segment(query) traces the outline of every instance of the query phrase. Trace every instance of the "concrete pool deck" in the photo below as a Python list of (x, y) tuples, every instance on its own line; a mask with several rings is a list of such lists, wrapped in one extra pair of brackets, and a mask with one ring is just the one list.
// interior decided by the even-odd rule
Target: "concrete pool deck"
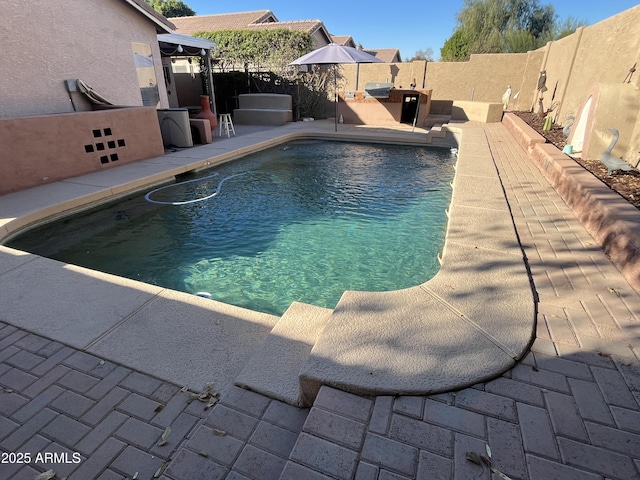
[[(491, 444), (495, 466), (515, 478), (639, 478), (637, 457), (640, 377), (637, 357), (640, 301), (544, 181), (500, 124), (468, 127), (481, 132), (493, 164), (497, 168), (522, 244), (530, 263), (539, 301), (537, 335), (532, 351), (520, 365), (491, 381), (488, 375), (469, 388), (451, 394), (405, 397), (361, 397), (322, 386), (311, 410), (297, 409), (245, 390), (227, 386), (218, 405), (209, 413), (186, 405), (177, 388), (148, 375), (149, 370), (135, 365), (183, 362), (191, 376), (201, 363), (198, 347), (206, 342), (171, 325), (160, 325), (157, 316), (166, 314), (168, 320), (191, 315), (197, 323), (216, 323), (221, 335), (229, 317), (261, 326), (260, 340), (247, 337), (255, 350), (278, 319), (267, 316), (253, 319), (250, 312), (232, 308), (215, 317), (205, 301), (116, 279), (2, 249), (0, 276), (3, 306), (0, 384), (11, 387), (4, 404), (0, 448), (11, 452), (24, 445), (49, 445), (48, 449), (75, 448), (87, 459), (78, 466), (64, 466), (73, 478), (119, 478), (140, 471), (149, 479), (165, 459), (169, 463), (164, 478), (253, 478), (257, 479), (356, 478), (471, 478), (489, 478), (488, 471), (465, 460), (465, 450), (484, 451), (484, 443)], [(87, 354), (69, 347), (69, 339), (54, 340), (80, 320), (88, 324), (86, 331), (70, 332), (77, 342), (91, 341)], [(224, 357), (239, 345), (231, 343), (220, 351), (210, 346), (209, 370), (225, 368)], [(101, 352), (90, 350), (125, 323), (132, 327)], [(174, 426), (169, 452), (154, 446), (166, 423)], [(434, 283), (434, 287), (466, 297), (465, 284)], [(480, 229), (463, 246), (472, 246), (491, 237), (483, 222)], [(41, 471), (43, 466), (15, 466), (7, 478)], [(23, 195), (12, 208), (28, 217), (34, 208)], [(477, 211), (490, 206), (492, 197), (482, 190), (474, 198)], [(55, 305), (63, 294), (83, 299), (71, 309)], [(505, 247), (501, 261), (516, 269), (518, 255)], [(344, 298), (346, 306), (336, 312), (341, 316), (360, 300), (356, 294)], [(153, 401), (165, 405), (166, 413), (142, 409)], [(370, 310), (384, 318), (384, 306), (376, 302)], [(109, 408), (98, 394), (98, 384), (111, 401)], [(57, 434), (63, 426), (75, 428), (74, 435)], [(485, 317), (470, 309), (462, 312), (472, 319)], [(491, 301), (499, 301), (503, 292), (492, 288)], [(36, 287), (47, 275), (53, 276), (44, 289)], [(46, 207), (52, 198), (40, 198), (34, 201)], [(442, 257), (446, 267), (448, 254), (457, 255), (455, 246)], [(47, 373), (44, 364), (57, 368), (56, 374)], [(4, 196), (0, 201), (2, 217), (6, 215)], [(100, 404), (104, 412), (101, 418), (95, 411)]]

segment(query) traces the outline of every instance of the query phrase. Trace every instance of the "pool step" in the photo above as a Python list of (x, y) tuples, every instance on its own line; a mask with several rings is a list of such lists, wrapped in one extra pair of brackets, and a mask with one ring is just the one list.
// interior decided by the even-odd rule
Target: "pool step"
[(448, 123), (451, 119), (451, 115), (447, 115), (441, 114), (438, 115), (434, 114), (430, 114), (424, 119), (423, 127), (428, 128), (433, 127), (437, 125), (442, 125)]
[(429, 129), (427, 136), (426, 143), (433, 146), (437, 146), (452, 147), (457, 146), (457, 142), (455, 139), (445, 126), (441, 124), (436, 124)]
[(303, 406), (299, 380), (300, 368), (307, 359), (310, 352), (328, 321), (332, 310), (298, 302), (294, 302), (283, 315), (262, 344), (252, 356), (236, 379), (235, 384), (240, 387), (254, 391), (296, 406)]

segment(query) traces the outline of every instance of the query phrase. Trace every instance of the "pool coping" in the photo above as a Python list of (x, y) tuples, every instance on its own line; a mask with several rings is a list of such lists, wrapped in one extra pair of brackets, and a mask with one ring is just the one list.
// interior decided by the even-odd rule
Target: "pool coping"
[[(441, 270), (434, 278), (418, 286), (394, 292), (345, 292), (300, 370), (302, 403), (310, 403), (322, 384), (365, 394), (422, 394), (461, 388), (501, 374), (525, 355), (534, 335), (535, 305), (527, 268), (496, 168), (482, 127), (461, 124), (444, 127), (444, 132), (460, 139), (445, 245), (441, 258)], [(213, 380), (224, 391), (269, 334), (280, 318), (66, 264), (0, 246), (0, 302), (11, 306), (1, 320), (176, 383), (199, 387)], [(274, 130), (264, 131), (48, 185), (0, 197), (0, 242), (19, 230), (47, 218), (64, 215), (110, 199), (159, 184), (180, 173), (202, 168), (293, 139), (322, 138), (399, 143), (428, 144), (429, 134), (383, 129), (350, 129), (341, 125), (337, 135), (329, 122), (299, 122)]]

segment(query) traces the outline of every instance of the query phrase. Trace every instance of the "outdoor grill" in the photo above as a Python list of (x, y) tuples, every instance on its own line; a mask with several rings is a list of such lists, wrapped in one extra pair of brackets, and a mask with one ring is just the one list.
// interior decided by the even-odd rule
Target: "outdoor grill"
[(364, 98), (389, 99), (390, 91), (392, 87), (392, 83), (366, 83), (364, 91)]

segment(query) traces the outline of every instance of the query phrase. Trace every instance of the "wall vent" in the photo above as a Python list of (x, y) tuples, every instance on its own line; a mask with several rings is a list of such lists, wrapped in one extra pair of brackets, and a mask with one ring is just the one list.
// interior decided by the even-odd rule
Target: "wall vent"
[[(124, 138), (118, 138), (108, 139), (103, 137), (114, 137), (112, 128), (108, 127), (95, 129), (90, 130), (94, 139), (105, 139), (102, 141), (98, 141), (84, 145), (84, 150), (86, 154), (91, 154), (98, 152), (102, 153), (97, 157), (101, 164), (106, 164), (120, 160), (120, 154), (115, 152), (109, 152), (108, 155), (101, 155), (106, 150), (110, 151), (126, 147), (126, 143)], [(93, 156), (93, 154), (91, 158), (97, 158)]]

